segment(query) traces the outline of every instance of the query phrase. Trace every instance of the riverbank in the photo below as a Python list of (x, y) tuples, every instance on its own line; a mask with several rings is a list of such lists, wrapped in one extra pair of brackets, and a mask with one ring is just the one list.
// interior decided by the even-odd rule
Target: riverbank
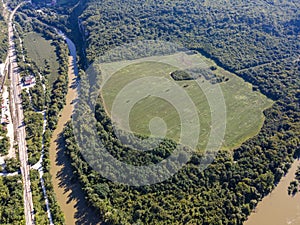
[(50, 161), (51, 163), (50, 172), (52, 176), (52, 181), (58, 204), (59, 204), (61, 209), (65, 216), (65, 224), (70, 225), (78, 224), (82, 225), (86, 224), (93, 225), (99, 224), (100, 219), (97, 217), (97, 213), (93, 212), (88, 205), (83, 191), (77, 178), (74, 176), (70, 159), (64, 154), (64, 141), (61, 137), (65, 124), (70, 120), (74, 107), (73, 103), (77, 96), (76, 85), (76, 76), (78, 72), (76, 64), (76, 50), (74, 45), (70, 40), (66, 38), (67, 43), (70, 49), (71, 56), (69, 58), (69, 67), (68, 72), (69, 82), (68, 91), (66, 97), (66, 104), (60, 114), (57, 127), (53, 133), (50, 145)]
[(300, 193), (298, 193), (293, 197), (288, 195), (288, 187), (290, 183), (294, 178), (297, 167), (300, 166), (300, 160), (295, 160), (288, 172), (280, 181), (276, 188), (258, 204), (254, 212), (250, 215), (248, 219), (243, 225), (270, 225), (268, 224), (277, 225), (300, 225)]
[[(65, 215), (66, 224), (75, 224), (73, 217), (75, 210), (76, 201), (74, 200), (72, 201), (67, 197), (70, 196), (70, 192), (65, 185), (62, 185), (61, 175), (63, 170), (64, 170), (64, 166), (63, 162), (66, 160), (63, 154), (57, 154), (61, 152), (59, 148), (60, 146), (60, 140), (59, 138), (65, 124), (70, 118), (71, 114), (73, 110), (73, 105), (71, 104), (72, 100), (76, 98), (76, 89), (68, 87), (68, 92), (66, 98), (66, 104), (62, 111), (58, 122), (57, 127), (53, 133), (51, 141), (49, 154), (51, 163), (50, 172), (52, 176), (52, 181), (58, 202), (61, 208)], [(73, 83), (76, 78), (74, 73), (70, 71), (73, 69), (69, 67), (69, 85)], [(70, 64), (73, 60), (70, 56), (69, 60)]]

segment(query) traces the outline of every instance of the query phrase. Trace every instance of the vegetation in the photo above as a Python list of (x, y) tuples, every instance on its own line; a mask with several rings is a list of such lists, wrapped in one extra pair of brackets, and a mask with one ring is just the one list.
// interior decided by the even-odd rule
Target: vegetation
[[(65, 130), (64, 137), (66, 141), (67, 153), (73, 161), (74, 173), (80, 180), (90, 205), (97, 209), (108, 224), (242, 224), (259, 201), (272, 190), (289, 168), (294, 157), (300, 157), (300, 136), (299, 113), (300, 109), (299, 76), (300, 61), (298, 60), (299, 52), (299, 3), (295, 1), (279, 1), (273, 2), (261, 0), (232, 1), (221, 4), (215, 1), (196, 0), (152, 1), (144, 1), (130, 0), (125, 3), (118, 1), (104, 1), (88, 0), (84, 10), (79, 21), (83, 39), (77, 38), (78, 42), (87, 41), (77, 45), (86, 46), (87, 63), (93, 62), (98, 56), (115, 47), (137, 40), (159, 39), (180, 43), (186, 47), (195, 50), (212, 59), (220, 66), (236, 74), (252, 84), (254, 90), (260, 91), (275, 102), (272, 107), (264, 111), (265, 119), (264, 125), (258, 134), (233, 151), (221, 151), (213, 163), (205, 171), (198, 171), (199, 163), (203, 156), (199, 154), (194, 155), (188, 165), (173, 177), (163, 183), (141, 187), (131, 187), (111, 182), (93, 171), (83, 158), (76, 144), (70, 124)], [(136, 157), (132, 150), (121, 145), (113, 135), (110, 119), (106, 114), (103, 105), (99, 102), (96, 115), (99, 137), (107, 146), (113, 156), (123, 161), (138, 165), (157, 162), (166, 157), (172, 152), (175, 143), (168, 139), (155, 151)], [(49, 13), (37, 16), (37, 13), (28, 9), (24, 12), (31, 17), (37, 17), (49, 24), (55, 24), (66, 30), (76, 27), (79, 8), (59, 7), (58, 11), (62, 16), (55, 17)], [(59, 110), (63, 105), (66, 72), (62, 73), (57, 84), (48, 99), (52, 108), (48, 110), (49, 128), (54, 129)], [(35, 29), (50, 36), (52, 30), (43, 24), (34, 20), (29, 23), (23, 23), (21, 27)], [(53, 194), (51, 187), (47, 187), (55, 217), (62, 218), (52, 198)], [(90, 83), (82, 83), (82, 87), (88, 92), (93, 80), (90, 76)], [(46, 144), (52, 130), (48, 130), (45, 135)], [(46, 172), (49, 172), (49, 161), (45, 160)], [(49, 174), (46, 173), (45, 180), (50, 184)], [(212, 74), (216, 73), (215, 68), (211, 68)], [(124, 174), (129, 171), (119, 171)]]
[(22, 180), (20, 175), (16, 175), (18, 176), (8, 177), (0, 177), (0, 203), (1, 201), (0, 213), (1, 217), (0, 218), (0, 223), (3, 224), (12, 224), (21, 225), (25, 223), (23, 203), (23, 202)]
[(172, 72), (171, 71), (170, 75), (174, 80), (179, 81), (189, 80), (193, 80), (197, 79), (197, 77), (193, 77), (192, 74), (188, 73), (187, 71), (181, 70), (176, 70)]
[[(68, 74), (68, 49), (62, 37), (58, 36), (53, 28), (48, 26), (37, 19), (28, 17), (32, 11), (25, 8), (24, 11), (18, 14), (16, 20), (18, 23), (15, 28), (19, 31), (15, 34), (22, 39), (26, 39), (23, 46), (19, 44), (17, 49), (18, 55), (18, 63), (21, 69), (21, 73), (24, 77), (29, 74), (35, 76), (36, 84), (27, 91), (23, 90), (21, 94), (25, 113), (25, 119), (27, 135), (26, 134), (29, 153), (29, 160), (32, 165), (36, 163), (40, 158), (42, 149), (42, 141), (44, 142), (43, 173), (43, 177), (53, 222), (55, 224), (64, 225), (64, 217), (58, 204), (56, 199), (51, 180), (49, 160), (49, 149), (51, 134), (56, 125), (58, 115), (65, 103), (65, 95), (67, 90)], [(48, 219), (45, 212), (45, 204), (43, 198), (41, 187), (37, 178), (37, 171), (32, 171), (33, 188), (37, 191), (33, 196), (37, 213), (36, 223), (40, 224), (49, 223)], [(45, 133), (43, 133), (43, 117), (42, 110), (46, 110), (47, 124)], [(29, 44), (29, 37), (30, 37), (43, 46)], [(23, 61), (23, 53), (25, 57)]]
[(7, 159), (5, 160), (6, 166), (5, 168), (8, 173), (11, 173), (19, 171), (20, 167), (20, 163), (18, 159), (14, 158), (9, 158), (11, 159)]
[[(9, 145), (9, 141), (8, 137), (4, 136), (5, 137), (1, 136), (0, 143), (0, 155), (3, 156), (7, 155), (8, 153)], [(6, 135), (5, 133), (4, 135)]]
[[(222, 4), (217, 1), (194, 0), (190, 1), (147, 1), (129, 0), (126, 5), (116, 1), (105, 1), (89, 0), (86, 8), (81, 16), (82, 26), (88, 42), (87, 57), (91, 61), (107, 50), (135, 40), (159, 39), (181, 43), (187, 48), (203, 51), (224, 65), (223, 68), (232, 68), (236, 70), (250, 67), (297, 55), (298, 43), (297, 39), (299, 18), (296, 12), (300, 5), (291, 1), (267, 3), (263, 0), (254, 2), (250, 0), (229, 2)], [(284, 11), (280, 10), (284, 7)]]
[[(0, 214), (0, 224), (12, 224), (21, 225), (25, 223), (24, 211), (23, 204), (23, 199), (22, 180), (20, 174), (12, 177), (0, 177)], [(7, 33), (7, 25), (4, 20), (3, 13), (3, 6), (1, 1), (0, 4), (0, 64), (4, 62), (7, 55), (8, 46)], [(8, 154), (9, 145), (9, 141), (6, 134), (5, 126), (0, 125), (0, 155), (2, 156)], [(20, 165), (18, 159), (5, 159), (6, 167), (6, 172), (15, 172), (19, 170)], [(2, 173), (2, 167), (1, 170)]]
[(300, 186), (299, 187), (300, 179), (300, 166), (298, 166), (298, 168), (295, 174), (295, 180), (291, 181), (289, 186), (288, 189), (288, 194), (293, 196), (298, 193)]
[(26, 53), (27, 51), (28, 58), (35, 62), (36, 66), (40, 69), (47, 78), (47, 80), (50, 86), (54, 83), (58, 76), (59, 68), (58, 58), (55, 51), (56, 51), (54, 44), (51, 40), (46, 40), (41, 34), (33, 32), (29, 32), (24, 35), (24, 46)]
[(299, 184), (298, 181), (294, 181), (296, 180), (292, 181), (291, 180), (290, 184), (288, 188), (288, 194), (293, 196), (297, 193), (299, 188)]
[[(257, 134), (261, 128), (264, 120), (263, 110), (271, 106), (272, 102), (258, 92), (253, 92), (251, 87), (241, 79), (219, 67), (216, 67), (215, 73), (217, 77), (223, 77), (228, 81), (220, 83), (226, 105), (226, 115), (227, 119), (225, 140), (222, 147), (228, 149), (236, 148), (247, 139)], [(148, 136), (150, 135), (149, 124), (152, 118), (159, 117), (163, 119), (168, 127), (166, 137), (178, 142), (180, 137), (181, 129), (181, 122), (176, 109), (170, 103), (155, 96), (149, 96), (134, 105), (130, 112), (129, 123), (132, 131), (139, 134)], [(176, 68), (173, 64), (151, 62), (135, 63), (132, 60), (132, 65), (127, 66), (113, 74), (110, 78), (104, 85), (101, 90), (105, 108), (110, 115), (111, 113), (112, 105), (119, 92), (131, 82), (140, 78), (147, 78), (155, 76), (162, 77), (171, 80), (170, 76)], [(189, 96), (196, 107), (200, 123), (201, 130), (199, 138), (198, 149), (203, 151), (207, 144), (211, 129), (212, 120), (211, 115), (213, 110), (208, 102), (206, 94), (201, 89), (213, 90), (213, 84), (203, 81), (207, 78), (202, 74), (208, 70), (198, 70), (200, 71), (184, 72), (192, 76), (199, 77), (197, 81), (190, 80), (178, 81), (175, 83), (183, 88)], [(187, 60), (194, 61), (192, 60), (206, 61), (208, 67), (215, 64), (199, 55), (188, 56)], [(165, 56), (164, 61), (175, 61), (179, 54), (169, 56)], [(120, 123), (118, 126), (125, 128), (125, 124)], [(190, 131), (195, 132), (191, 125)], [(257, 107), (252, 107), (254, 103)], [(220, 99), (220, 96), (215, 97)]]
[[(195, 154), (186, 167), (173, 177), (162, 183), (149, 186), (133, 187), (114, 183), (100, 176), (83, 159), (73, 136), (71, 124), (65, 129), (64, 136), (69, 155), (73, 162), (74, 172), (79, 178), (89, 201), (93, 207), (97, 208), (107, 223), (115, 224), (242, 224), (258, 202), (271, 191), (288, 169), (295, 156), (299, 156), (300, 141), (299, 106), (300, 95), (298, 90), (300, 82), (298, 74), (300, 70), (298, 37), (299, 33), (299, 16), (296, 12), (300, 4), (290, 1), (267, 3), (263, 1), (239, 1), (217, 4), (213, 1), (142, 1), (131, 0), (123, 4), (117, 1), (97, 1), (89, 0), (81, 18), (81, 29), (87, 40), (87, 58), (90, 63), (108, 50), (134, 40), (160, 39), (181, 43), (187, 47), (198, 51), (216, 61), (218, 65), (240, 76), (254, 85), (252, 89), (260, 91), (276, 102), (271, 108), (264, 111), (266, 119), (260, 132), (232, 152), (228, 151), (221, 151), (213, 163), (203, 172), (198, 170), (201, 155)], [(131, 154), (133, 151), (119, 144), (113, 134), (110, 120), (101, 104), (98, 104), (96, 113), (98, 133), (101, 140), (117, 159), (134, 164), (143, 165), (157, 161), (168, 156), (172, 150), (172, 142), (168, 143), (168, 148), (163, 147), (149, 154), (143, 153), (141, 158)], [(94, 80), (90, 77), (90, 83), (81, 83), (82, 87), (87, 91)], [(90, 157), (97, 162), (97, 156)], [(129, 171), (118, 171), (123, 174)]]
[[(7, 130), (5, 125), (1, 124), (0, 125), (0, 156), (4, 156), (8, 154), (9, 148), (10, 147), (9, 138), (7, 136)], [(2, 107), (0, 110), (0, 114), (1, 116), (2, 115)], [(1, 98), (3, 102), (2, 93), (0, 96), (0, 100)], [(0, 116), (0, 118), (2, 117)]]
[(40, 184), (39, 172), (35, 170), (31, 170), (30, 173), (31, 187), (33, 200), (33, 204), (35, 213), (35, 223), (38, 224), (44, 225), (49, 224), (49, 220), (47, 216), (45, 201), (43, 194), (42, 188)]
[(28, 162), (32, 165), (36, 164), (39, 160), (41, 156), (42, 145), (43, 135), (43, 114), (37, 112), (31, 111), (29, 111), (24, 113), (24, 121), (26, 128), (26, 140), (28, 152)]
[(2, 125), (0, 125), (0, 156), (4, 156), (8, 154), (9, 147), (10, 145), (8, 137), (6, 135), (6, 127)]
[(7, 33), (7, 25), (4, 19), (3, 14), (3, 5), (1, 1), (0, 4), (0, 64), (4, 62), (7, 55), (8, 46)]
[[(61, 36), (57, 35), (57, 31), (52, 27), (35, 18), (36, 13), (34, 10), (25, 7), (23, 11), (19, 14), (18, 14), (16, 19), (19, 24), (20, 34), (27, 33), (29, 43), (30, 37), (34, 37), (37, 42), (42, 44), (42, 49), (38, 48), (39, 45), (28, 44), (29, 50), (25, 50), (26, 56), (26, 61), (29, 61), (33, 68), (34, 73), (37, 78), (40, 73), (43, 78), (38, 86), (31, 90), (32, 94), (36, 93), (36, 98), (32, 98), (34, 103), (38, 108), (42, 108), (41, 102), (45, 101), (47, 112), (47, 116), (48, 126), (51, 131), (55, 129), (59, 113), (65, 103), (65, 96), (67, 91), (68, 79), (68, 60), (69, 52), (66, 44), (64, 40)], [(42, 83), (46, 84), (46, 90), (45, 97), (41, 99)], [(21, 65), (22, 70), (25, 71), (27, 67)], [(47, 50), (47, 54), (42, 50)]]

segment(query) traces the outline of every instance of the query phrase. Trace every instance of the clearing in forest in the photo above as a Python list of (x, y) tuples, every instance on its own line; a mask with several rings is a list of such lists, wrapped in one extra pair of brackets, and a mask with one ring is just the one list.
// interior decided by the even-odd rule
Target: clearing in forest
[(58, 75), (59, 65), (58, 59), (55, 50), (55, 48), (50, 40), (46, 40), (42, 35), (34, 32), (29, 32), (24, 35), (24, 46), (27, 51), (27, 54), (30, 59), (35, 62), (39, 69), (42, 71), (48, 67), (48, 72), (49, 70), (50, 74), (48, 78), (48, 82), (52, 87), (53, 82), (57, 80)]
[[(212, 115), (211, 108), (206, 96), (199, 86), (199, 83), (207, 83), (207, 85), (220, 85), (224, 97), (226, 108), (226, 128), (225, 137), (222, 145), (223, 149), (233, 149), (239, 146), (246, 140), (257, 134), (263, 125), (264, 119), (263, 111), (272, 105), (272, 101), (259, 92), (252, 90), (252, 85), (235, 75), (219, 67), (211, 60), (199, 54), (193, 54), (187, 55), (185, 60), (193, 62), (198, 60), (205, 68), (205, 70), (193, 73), (193, 77), (176, 67), (176, 60), (181, 57), (179, 53), (174, 55), (162, 56), (158, 58), (153, 57), (148, 60), (138, 60), (110, 63), (107, 68), (121, 68), (107, 79), (101, 90), (101, 97), (106, 110), (107, 114), (111, 116), (111, 112), (115, 99), (124, 87), (141, 78), (150, 77), (163, 77), (179, 85), (188, 95), (196, 107), (200, 124), (200, 131), (199, 140), (197, 148), (202, 151), (206, 146), (211, 129)], [(151, 120), (158, 117), (164, 121), (166, 126), (166, 137), (179, 143), (181, 128), (180, 117), (173, 104), (164, 99), (150, 95), (136, 102), (130, 111), (129, 118), (130, 132), (147, 136), (151, 134)], [(120, 127), (123, 128), (122, 121), (118, 121)], [(129, 100), (124, 102), (124, 106), (129, 103)], [(149, 83), (150, 88), (153, 84)], [(191, 125), (191, 133), (193, 131)]]

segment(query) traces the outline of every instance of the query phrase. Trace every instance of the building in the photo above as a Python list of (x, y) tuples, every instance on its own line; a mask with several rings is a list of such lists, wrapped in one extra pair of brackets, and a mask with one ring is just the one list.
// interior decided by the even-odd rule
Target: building
[(35, 82), (35, 77), (31, 75), (24, 77), (23, 80), (24, 86), (28, 86), (34, 84)]

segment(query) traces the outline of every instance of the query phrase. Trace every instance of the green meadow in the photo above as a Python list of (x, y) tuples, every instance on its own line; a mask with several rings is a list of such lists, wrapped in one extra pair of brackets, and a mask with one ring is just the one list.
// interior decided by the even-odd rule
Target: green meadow
[(51, 45), (51, 41), (47, 40), (40, 34), (33, 32), (29, 32), (31, 33), (27, 33), (24, 37), (24, 47), (26, 48), (29, 58), (30, 58), (36, 63), (38, 67), (42, 70), (46, 67), (46, 60), (48, 63), (50, 72), (50, 76), (48, 78), (49, 85), (52, 85), (55, 80), (57, 79), (58, 75), (59, 65), (57, 55), (56, 57), (55, 47)]
[[(159, 57), (152, 57), (147, 59), (121, 62), (102, 65), (105, 71), (110, 71), (111, 75), (103, 75), (105, 82), (102, 87), (101, 92), (101, 97), (106, 110), (107, 114), (111, 116), (114, 102), (115, 103), (119, 93), (131, 84), (137, 80), (152, 77), (158, 77), (166, 79), (180, 87), (183, 92), (187, 94), (195, 106), (199, 120), (199, 127), (196, 128), (200, 131), (197, 148), (199, 150), (204, 150), (207, 144), (209, 136), (212, 131), (213, 119), (215, 124), (221, 124), (220, 118), (215, 118), (210, 104), (217, 104), (208, 101), (212, 101), (207, 98), (209, 91), (214, 89), (218, 85), (222, 91), (222, 96), (218, 95), (214, 96), (216, 102), (224, 100), (226, 108), (220, 108), (226, 115), (226, 128), (222, 145), (222, 149), (233, 149), (241, 145), (244, 141), (257, 134), (263, 125), (264, 119), (263, 111), (272, 105), (272, 101), (260, 93), (252, 90), (252, 86), (237, 76), (219, 67), (212, 61), (199, 54), (187, 55), (183, 57), (181, 53)], [(180, 143), (180, 137), (182, 126), (179, 113), (174, 104), (168, 100), (154, 95), (148, 95), (134, 104), (130, 111), (129, 118), (130, 131), (134, 133), (149, 136), (151, 133), (151, 127), (154, 117), (158, 122), (155, 129), (162, 129), (166, 128), (166, 137)], [(204, 69), (214, 76), (221, 79), (216, 83), (204, 76), (200, 75), (197, 79), (189, 80), (174, 80), (171, 75), (174, 71), (184, 68), (190, 68), (195, 66)], [(149, 90), (157, 88), (160, 84), (153, 82), (148, 84)], [(122, 129), (126, 129), (125, 122), (121, 119), (116, 124)], [(191, 124), (189, 132), (193, 133), (195, 129), (195, 124)], [(138, 85), (135, 89), (138, 95), (140, 91)], [(129, 99), (123, 102), (124, 106), (129, 103)], [(166, 88), (162, 90), (162, 92), (170, 91)], [(176, 103), (177, 94), (173, 97)], [(175, 104), (180, 104), (180, 100)], [(164, 125), (160, 122), (164, 120)], [(163, 120), (157, 120), (158, 117)]]

